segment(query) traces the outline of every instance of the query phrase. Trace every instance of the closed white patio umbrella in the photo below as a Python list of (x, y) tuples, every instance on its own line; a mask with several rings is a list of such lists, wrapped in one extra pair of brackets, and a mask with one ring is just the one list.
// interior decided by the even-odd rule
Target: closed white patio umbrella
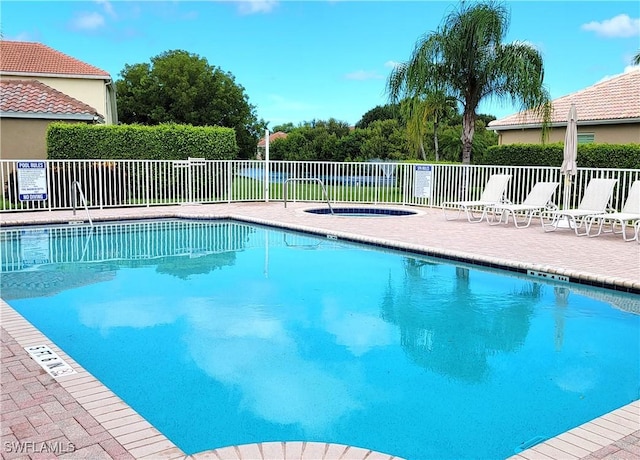
[(565, 136), (563, 162), (561, 166), (561, 172), (564, 176), (563, 208), (567, 209), (571, 207), (571, 194), (572, 176), (575, 176), (577, 172), (577, 166), (576, 162), (577, 154), (577, 111), (574, 103), (572, 103), (569, 111)]

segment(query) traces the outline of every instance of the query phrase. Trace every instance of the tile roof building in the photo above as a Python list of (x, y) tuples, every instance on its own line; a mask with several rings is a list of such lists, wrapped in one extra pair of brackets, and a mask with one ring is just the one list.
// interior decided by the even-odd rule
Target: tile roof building
[[(551, 118), (551, 127), (550, 142), (562, 142), (570, 107), (573, 102), (577, 108), (579, 141), (602, 143), (640, 143), (640, 68), (639, 68), (603, 81), (571, 94), (553, 100), (553, 110)], [(532, 111), (525, 111), (489, 122), (488, 128), (497, 132), (500, 137), (499, 144), (526, 143), (540, 143), (541, 118)]]
[(46, 131), (49, 124), (54, 121), (117, 124), (117, 114), (115, 90), (111, 77), (108, 72), (39, 43), (18, 41), (0, 40), (0, 117), (2, 121), (0, 128), (0, 154), (3, 158), (26, 159), (37, 159), (46, 158)]
[[(257, 154), (256, 159), (264, 159), (266, 152), (266, 137), (262, 137), (258, 142), (257, 147)], [(280, 131), (275, 132), (269, 135), (269, 141), (270, 145), (273, 141), (287, 137), (287, 133)]]
[(1, 40), (0, 45), (0, 53), (1, 59), (0, 68), (3, 74), (19, 76), (21, 75), (36, 76), (58, 75), (75, 76), (86, 78), (111, 79), (110, 75), (105, 71), (55, 50), (40, 43)]
[[(277, 139), (286, 138), (287, 137), (287, 133), (279, 131), (269, 135), (269, 143), (271, 143), (275, 140)], [(266, 137), (264, 137), (259, 140), (258, 144), (258, 147), (266, 147)]]
[(68, 119), (72, 120), (95, 121), (102, 120), (96, 109), (84, 103), (46, 85), (36, 80), (1, 80), (0, 85), (0, 113), (3, 118), (11, 117), (16, 118), (32, 118), (62, 120)]

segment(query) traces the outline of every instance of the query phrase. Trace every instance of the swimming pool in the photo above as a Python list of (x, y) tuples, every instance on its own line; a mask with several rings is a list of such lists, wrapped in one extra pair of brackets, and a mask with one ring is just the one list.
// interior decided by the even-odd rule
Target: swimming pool
[[(31, 228), (3, 234), (3, 298), (188, 453), (229, 444), (274, 440), (322, 440), (362, 446), (408, 458), (476, 457), (493, 458), (509, 456), (522, 442), (559, 433), (638, 397), (638, 317), (628, 312), (638, 305), (635, 297), (572, 285), (546, 284), (539, 280), (445, 263), (409, 254), (376, 250), (328, 239), (229, 222), (175, 221), (96, 226), (94, 233), (82, 228)], [(24, 297), (36, 293), (40, 300)]]

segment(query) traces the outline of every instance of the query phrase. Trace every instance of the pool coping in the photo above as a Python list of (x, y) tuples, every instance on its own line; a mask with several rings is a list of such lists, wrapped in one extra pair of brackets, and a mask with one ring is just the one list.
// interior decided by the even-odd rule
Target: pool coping
[[(45, 343), (76, 369), (78, 374), (57, 379), (58, 383), (121, 444), (132, 457), (137, 458), (281, 458), (299, 454), (299, 458), (399, 458), (353, 447), (299, 441), (291, 443), (267, 443), (225, 447), (187, 456), (155, 428), (61, 350), (0, 298), (3, 329), (22, 346)], [(510, 459), (569, 458), (602, 458), (595, 454), (601, 452), (626, 452), (625, 445), (634, 452), (640, 453), (640, 401), (636, 400), (620, 408), (514, 455)], [(583, 277), (581, 273), (524, 263), (515, 264), (507, 260), (478, 256), (464, 252), (447, 250), (359, 235), (347, 232), (335, 232), (332, 236), (359, 243), (369, 244), (491, 267), (519, 271), (528, 269), (545, 270), (600, 287), (611, 287), (627, 292), (640, 293), (640, 282), (612, 277)], [(156, 209), (149, 218), (214, 219), (227, 219), (320, 235), (327, 233), (313, 226), (297, 225), (232, 213), (211, 213), (194, 215), (179, 208), (173, 208), (174, 213)], [(44, 219), (29, 219), (29, 224), (55, 224), (68, 222), (69, 216), (64, 212), (56, 218), (51, 215)], [(132, 220), (131, 216), (107, 216), (93, 221), (119, 221)], [(19, 219), (9, 220), (2, 215), (3, 225), (25, 225), (25, 220)], [(402, 216), (409, 219), (415, 216)], [(25, 351), (25, 359), (29, 359)]]

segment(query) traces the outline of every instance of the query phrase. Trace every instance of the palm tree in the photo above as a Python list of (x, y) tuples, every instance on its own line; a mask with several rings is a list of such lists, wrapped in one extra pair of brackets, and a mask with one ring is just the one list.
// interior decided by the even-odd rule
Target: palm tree
[[(431, 94), (441, 92), (456, 99), (462, 106), (462, 160), (464, 164), (470, 164), (477, 108), (481, 100), (490, 97), (499, 99), (510, 98), (513, 103), (520, 103), (522, 109), (534, 109), (543, 119), (543, 133), (549, 125), (551, 110), (550, 96), (543, 84), (544, 69), (541, 55), (534, 47), (521, 42), (502, 44), (507, 32), (510, 16), (505, 6), (490, 0), (482, 2), (462, 2), (458, 9), (449, 14), (438, 30), (418, 40), (410, 60), (397, 66), (390, 74), (387, 84), (387, 90), (392, 101), (396, 102), (401, 99), (418, 100)], [(414, 111), (414, 116), (419, 116), (421, 111)]]
[(438, 131), (440, 122), (448, 119), (457, 113), (457, 103), (455, 99), (447, 95), (442, 91), (434, 93), (430, 93), (425, 100), (425, 107), (426, 115), (430, 116), (433, 120), (434, 138), (435, 161), (439, 162), (439, 144)]
[(433, 138), (435, 154), (435, 162), (439, 161), (439, 140), (438, 136), (440, 123), (449, 118), (456, 113), (456, 100), (448, 96), (442, 91), (433, 91), (423, 96), (419, 96), (405, 99), (401, 104), (401, 108), (406, 124), (408, 139), (412, 147), (418, 149), (421, 154), (423, 160), (427, 160), (424, 148), (424, 139), (428, 120), (433, 119)]
[(634, 57), (632, 61), (634, 65), (640, 65), (640, 49)]

